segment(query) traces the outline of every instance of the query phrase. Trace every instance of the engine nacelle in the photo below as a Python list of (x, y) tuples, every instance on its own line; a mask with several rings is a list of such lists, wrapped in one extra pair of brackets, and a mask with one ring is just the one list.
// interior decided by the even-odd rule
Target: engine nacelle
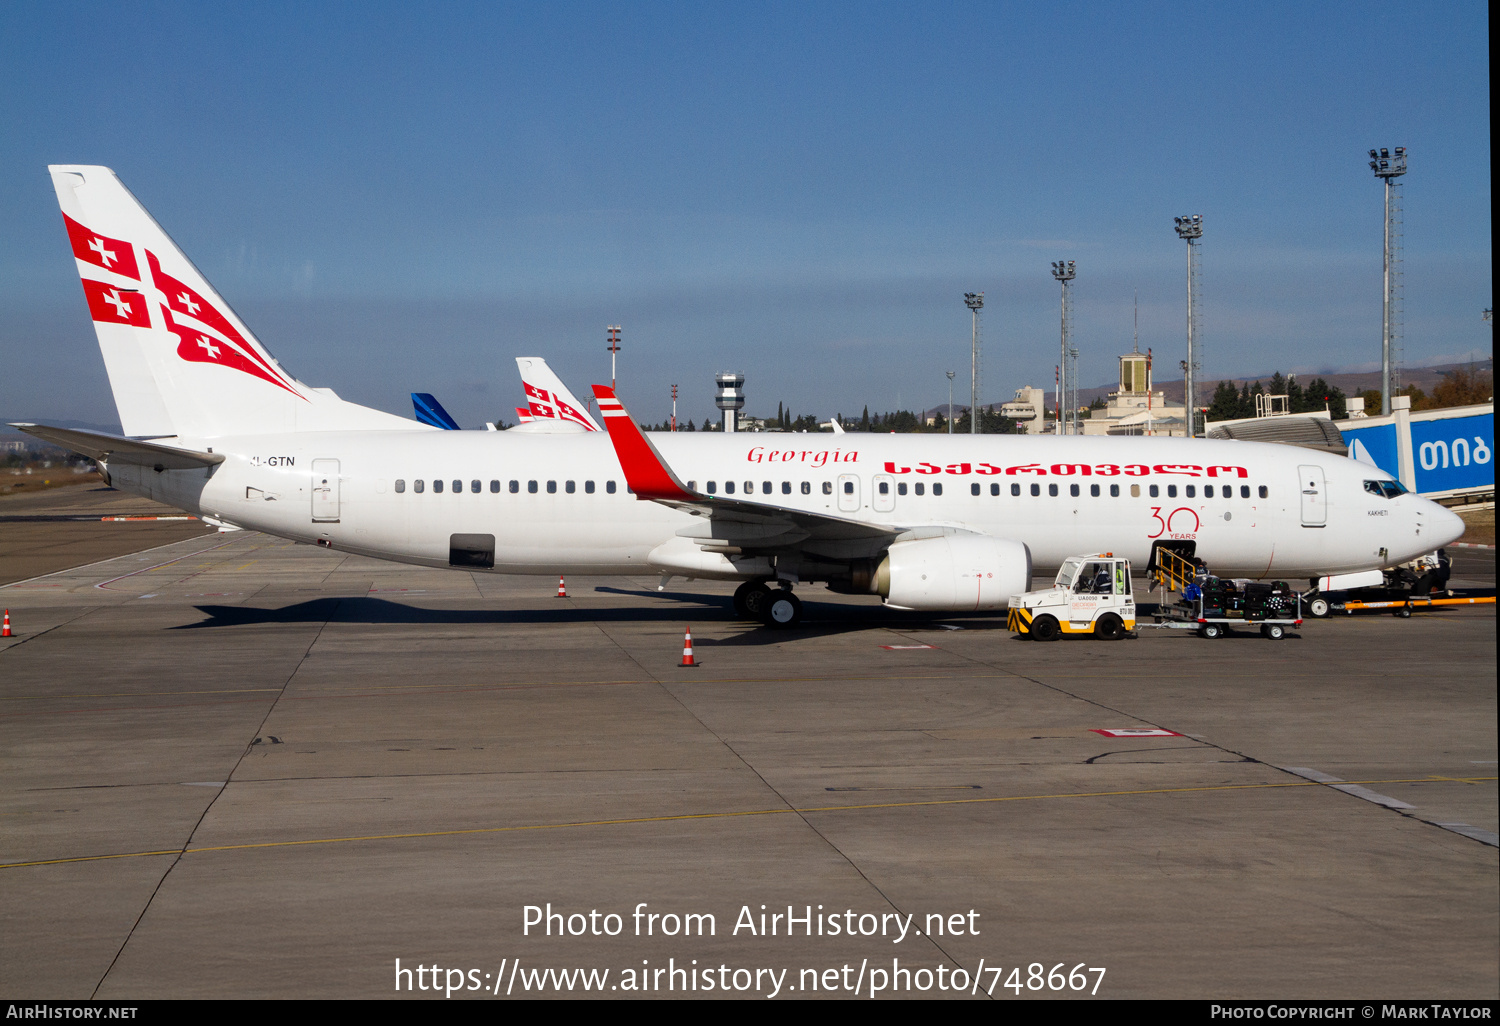
[(931, 538), (897, 542), (890, 546), (875, 575), (871, 590), (883, 596), (890, 607), (914, 610), (969, 611), (1007, 608), (1011, 597), (1030, 590), (1031, 558), (1028, 547), (1023, 543), (975, 534), (955, 534)]

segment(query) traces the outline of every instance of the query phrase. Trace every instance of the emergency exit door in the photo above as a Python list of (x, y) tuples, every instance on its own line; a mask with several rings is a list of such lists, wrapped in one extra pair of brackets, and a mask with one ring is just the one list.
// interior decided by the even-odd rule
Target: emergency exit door
[(340, 504), (339, 459), (315, 459), (312, 463), (312, 522), (338, 522), (340, 518)]

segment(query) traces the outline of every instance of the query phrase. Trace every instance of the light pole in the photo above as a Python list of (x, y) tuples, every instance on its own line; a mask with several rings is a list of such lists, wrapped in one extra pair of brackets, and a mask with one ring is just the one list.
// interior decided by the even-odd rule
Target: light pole
[(1375, 175), (1384, 182), (1385, 212), (1383, 264), (1384, 278), (1382, 352), (1381, 415), (1387, 415), (1391, 412), (1392, 378), (1392, 352), (1395, 329), (1393, 314), (1396, 300), (1394, 267), (1394, 246), (1393, 197), (1398, 184), (1395, 180), (1405, 174), (1407, 169), (1406, 147), (1396, 147), (1392, 150), (1383, 147), (1369, 150), (1369, 165)]
[(1054, 261), (1052, 265), (1052, 274), (1061, 286), (1061, 358), (1058, 375), (1059, 407), (1058, 434), (1074, 433), (1073, 426), (1069, 423), (1068, 398), (1070, 348), (1069, 341), (1070, 315), (1070, 298), (1069, 285), (1076, 278), (1075, 261)]
[(1186, 434), (1188, 438), (1195, 437), (1196, 431), (1195, 394), (1196, 378), (1200, 367), (1199, 355), (1196, 348), (1196, 323), (1199, 311), (1199, 278), (1196, 243), (1202, 236), (1202, 214), (1174, 217), (1176, 233), (1187, 243), (1187, 358), (1184, 362), (1184, 401), (1187, 427)]
[(607, 330), (609, 344), (607, 348), (611, 355), (611, 367), (612, 389), (616, 388), (616, 355), (620, 350), (621, 326), (609, 326)]
[(947, 409), (947, 428), (950, 435), (953, 433), (953, 383), (955, 376), (955, 371), (950, 370), (945, 372), (949, 383), (949, 401)]
[(978, 434), (979, 370), (979, 318), (983, 303), (983, 293), (965, 293), (965, 302), (973, 316), (973, 337), (971, 363), (971, 404), (970, 408), (971, 424), (971, 434)]

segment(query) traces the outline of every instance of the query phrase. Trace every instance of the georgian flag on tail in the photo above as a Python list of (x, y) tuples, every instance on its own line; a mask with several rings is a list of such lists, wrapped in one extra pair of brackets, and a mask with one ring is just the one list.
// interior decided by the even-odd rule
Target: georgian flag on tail
[(73, 253), (77, 259), (134, 280), (139, 281), (140, 277), (133, 246), (128, 242), (103, 236), (90, 230), (64, 213), (63, 215)]
[(146, 252), (154, 286), (165, 301), (161, 308), (165, 327), (179, 338), (178, 356), (187, 361), (213, 363), (250, 374), (301, 397), (297, 390), (283, 373), (240, 333), (216, 305), (189, 286), (163, 271), (155, 254)]

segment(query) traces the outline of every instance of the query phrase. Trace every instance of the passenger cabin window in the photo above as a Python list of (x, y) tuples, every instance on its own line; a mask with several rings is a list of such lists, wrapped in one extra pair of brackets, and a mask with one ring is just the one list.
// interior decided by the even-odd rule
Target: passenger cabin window
[(555, 494), (557, 491), (557, 482), (554, 480), (548, 480), (546, 484), (546, 490), (548, 494)]
[[(586, 480), (584, 484), (584, 490), (586, 494), (595, 494), (595, 482), (591, 480)], [(690, 482), (690, 489), (692, 486)]]
[(1268, 487), (1263, 485), (1258, 488), (1259, 497), (1263, 499), (1268, 497)]
[(1055, 497), (1059, 495), (1059, 488), (1057, 484), (1053, 483), (1048, 485), (1048, 496)]
[(825, 480), (822, 484), (822, 491), (824, 495), (832, 495), (832, 483)]
[(1011, 496), (1021, 496), (1021, 485), (1018, 483), (1011, 483)]
[(768, 495), (773, 493), (774, 489), (773, 483), (770, 481), (764, 481), (762, 485), (762, 493)]
[(805, 481), (801, 483), (800, 490), (803, 495), (811, 495), (811, 486), (810, 482)]
[(471, 493), (477, 494), (481, 492), (482, 488), (482, 481), (475, 479), (470, 482), (470, 489)]
[(1250, 486), (1241, 486), (1240, 492), (1242, 498), (1250, 498)]
[(576, 490), (576, 486), (575, 481), (569, 480), (565, 482), (565, 492), (568, 494), (574, 494)]
[(616, 483), (612, 480), (606, 482), (606, 492), (613, 495), (616, 491)]
[(1188, 498), (1195, 498), (1195, 485), (1187, 485), (1185, 488), (1185, 496)]
[(897, 486), (897, 491), (898, 495), (906, 495), (908, 490), (907, 482), (899, 482)]
[(413, 483), (414, 492), (419, 494), (423, 492), (425, 487), (425, 481), (422, 479), (415, 479)]
[(843, 490), (845, 494), (853, 495), (854, 491), (854, 485), (852, 481), (845, 481), (843, 484)]
[(444, 489), (444, 482), (440, 479), (435, 479), (433, 482), (433, 489), (434, 493), (442, 493)]
[(1110, 497), (1120, 497), (1120, 486), (1117, 484), (1110, 484)]
[(1101, 487), (1097, 484), (1091, 484), (1090, 489), (1090, 493), (1091, 497), (1099, 497), (1101, 494)]
[(1149, 485), (1149, 495), (1153, 498), (1159, 497), (1159, 486), (1155, 484)]
[(1167, 485), (1167, 495), (1169, 498), (1173, 498), (1177, 497), (1177, 487), (1175, 484)]
[(981, 489), (979, 483), (971, 483), (971, 495), (977, 496), (981, 494)]
[(489, 491), (492, 493), (499, 493), (501, 490), (501, 482), (495, 478), (489, 481)]
[(990, 488), (990, 494), (993, 496), (999, 496), (1001, 493), (1000, 485), (997, 483), (991, 483)]
[(933, 485), (933, 494), (940, 497), (943, 493), (943, 485), (939, 482), (935, 482)]
[(1136, 498), (1140, 497), (1141, 491), (1140, 485), (1136, 484), (1132, 484), (1130, 493), (1132, 497)]
[(717, 483), (711, 480), (707, 482), (706, 490), (708, 494), (712, 495), (717, 493)]
[(1032, 483), (1030, 487), (1030, 492), (1031, 496), (1036, 497), (1040, 496), (1041, 492), (1039, 483)]
[(529, 494), (536, 494), (538, 491), (538, 481), (533, 479), (528, 481), (527, 490)]
[(509, 482), (508, 489), (510, 493), (518, 493), (519, 489), (519, 481), (512, 478)]
[(782, 484), (782, 494), (788, 495), (792, 494), (792, 484), (788, 481), (784, 481)]
[(744, 484), (744, 492), (748, 495), (753, 495), (755, 491), (754, 481), (746, 481)]
[(921, 482), (917, 482), (914, 486), (915, 494), (920, 496), (924, 494), (925, 488), (925, 484)]
[(890, 490), (889, 483), (885, 481), (880, 481), (877, 487), (879, 495), (888, 495)]
[(1070, 484), (1070, 496), (1075, 497), (1079, 497), (1081, 493), (1080, 490), (1080, 486), (1076, 483)]
[(725, 481), (725, 494), (735, 494), (735, 482), (731, 481)]
[(404, 479), (396, 479), (394, 489), (397, 494), (404, 493), (406, 489), (406, 483)]
[(452, 490), (455, 494), (462, 493), (463, 489), (463, 484), (461, 480), (456, 479), (452, 481)]

